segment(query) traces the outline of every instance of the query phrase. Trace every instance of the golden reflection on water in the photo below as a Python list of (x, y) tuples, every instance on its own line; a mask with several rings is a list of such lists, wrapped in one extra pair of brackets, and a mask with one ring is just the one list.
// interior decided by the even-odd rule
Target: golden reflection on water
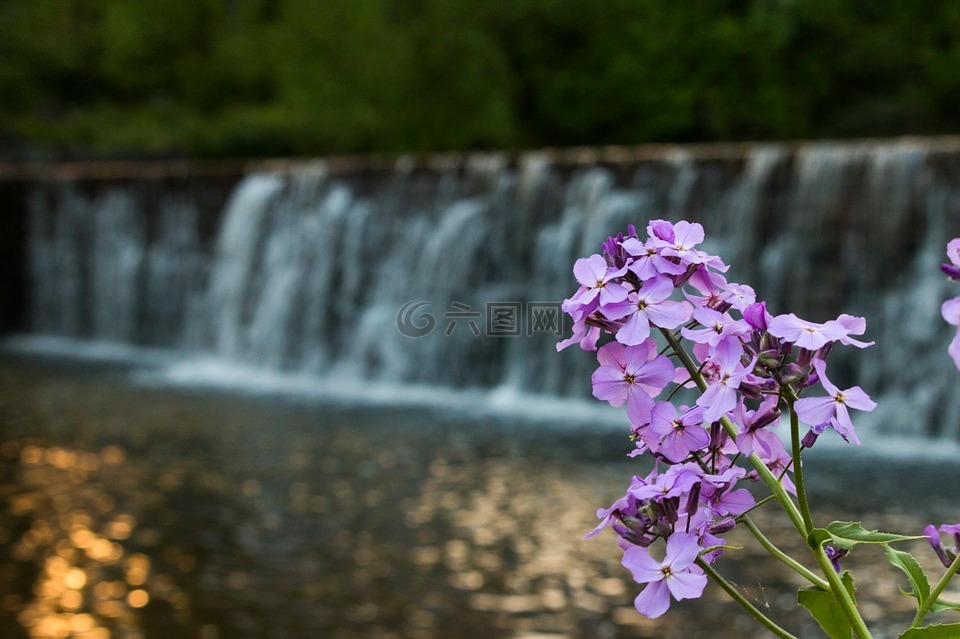
[[(127, 456), (122, 448), (111, 444), (96, 452), (73, 450), (59, 446), (22, 445), (18, 442), (4, 442), (0, 452), (7, 459), (19, 457), (21, 473), (18, 487), (5, 486), (10, 514), (25, 530), (14, 540), (10, 526), (1, 528), (3, 541), (11, 542), (10, 557), (16, 562), (37, 567), (30, 600), (24, 601), (16, 594), (7, 595), (2, 602), (3, 609), (14, 614), (32, 639), (107, 639), (115, 637), (137, 639), (143, 635), (137, 611), (148, 605), (153, 598), (164, 599), (178, 616), (190, 617), (190, 601), (168, 576), (153, 573), (149, 556), (126, 548), (123, 544), (137, 535), (137, 517), (117, 507), (116, 498), (102, 487), (123, 475), (128, 481), (137, 470), (125, 464)], [(191, 556), (178, 557), (182, 569), (189, 571), (196, 563)], [(149, 530), (137, 543), (150, 542)]]

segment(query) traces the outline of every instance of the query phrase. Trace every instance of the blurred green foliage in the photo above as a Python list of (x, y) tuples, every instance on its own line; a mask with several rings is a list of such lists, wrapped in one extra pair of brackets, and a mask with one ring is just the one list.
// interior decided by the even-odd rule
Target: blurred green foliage
[(532, 147), (556, 145), (955, 133), (960, 127), (960, 4), (954, 0), (691, 0), (680, 2), (641, 0), (245, 0), (0, 0), (0, 141), (66, 155), (159, 155), (231, 156)]

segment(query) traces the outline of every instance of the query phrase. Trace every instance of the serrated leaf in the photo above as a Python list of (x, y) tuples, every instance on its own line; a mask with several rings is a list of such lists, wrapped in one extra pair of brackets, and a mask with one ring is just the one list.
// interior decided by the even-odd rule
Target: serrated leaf
[[(852, 639), (852, 628), (840, 604), (832, 592), (811, 586), (799, 589), (797, 600), (810, 613), (831, 639)], [(855, 591), (852, 576), (846, 570), (841, 576), (843, 584), (852, 596)]]
[(925, 536), (907, 536), (864, 529), (859, 522), (842, 522), (836, 521), (830, 523), (824, 528), (818, 528), (813, 530), (810, 535), (811, 541), (821, 545), (825, 542), (829, 542), (839, 549), (848, 550), (861, 543), (876, 544), (884, 545), (895, 542), (921, 539)]
[(901, 634), (899, 639), (956, 639), (960, 638), (960, 624), (939, 624), (920, 628), (911, 628)]
[(885, 549), (885, 553), (890, 563), (905, 573), (913, 588), (912, 596), (915, 596), (918, 600), (918, 609), (930, 596), (930, 588), (928, 579), (916, 559), (910, 554), (906, 552), (896, 550), (888, 546)]

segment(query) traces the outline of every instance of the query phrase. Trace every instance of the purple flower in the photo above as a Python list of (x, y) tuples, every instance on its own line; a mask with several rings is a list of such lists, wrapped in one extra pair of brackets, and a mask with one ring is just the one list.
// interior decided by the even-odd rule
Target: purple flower
[(629, 270), (638, 276), (642, 282), (659, 274), (678, 275), (684, 273), (686, 268), (660, 255), (660, 250), (650, 241), (643, 243), (637, 238), (631, 238), (624, 241), (622, 245), (624, 251), (635, 259), (628, 266)]
[(829, 424), (846, 440), (859, 444), (847, 407), (870, 412), (877, 406), (862, 389), (857, 386), (841, 391), (829, 381), (825, 374), (825, 363), (821, 360), (814, 360), (813, 365), (818, 375), (820, 383), (828, 393), (828, 397), (815, 397), (799, 399), (795, 404), (795, 409), (798, 416), (804, 423), (816, 427)]
[(732, 414), (732, 419), (734, 423), (740, 426), (740, 431), (736, 438), (736, 447), (745, 455), (751, 455), (755, 449), (761, 448), (769, 452), (776, 449), (779, 439), (775, 433), (765, 429), (768, 425), (776, 423), (780, 416), (777, 397), (771, 396), (762, 402), (759, 408), (755, 411), (748, 410), (742, 401), (737, 405)]
[(649, 429), (658, 435), (661, 440), (657, 451), (670, 462), (676, 463), (685, 459), (693, 451), (701, 450), (709, 444), (710, 438), (709, 434), (703, 427), (703, 409), (698, 407), (687, 410), (678, 418), (676, 409), (670, 402), (658, 402), (652, 409)]
[(656, 246), (662, 248), (661, 254), (668, 257), (676, 257), (688, 264), (694, 264), (703, 262), (700, 252), (694, 248), (705, 239), (702, 224), (679, 221), (672, 227), (673, 235), (672, 240), (654, 240)]
[(737, 390), (741, 381), (753, 368), (756, 358), (745, 368), (739, 361), (744, 349), (737, 339), (725, 339), (718, 344), (715, 354), (715, 361), (717, 368), (716, 379), (707, 388), (697, 401), (697, 405), (704, 408), (704, 418), (707, 423), (715, 422), (737, 405)]
[(746, 307), (743, 311), (743, 318), (750, 326), (756, 330), (762, 331), (766, 331), (768, 326), (768, 322), (774, 318), (766, 311), (766, 302), (756, 302)]
[(612, 504), (608, 509), (598, 509), (596, 513), (597, 518), (601, 520), (599, 524), (591, 531), (584, 536), (584, 539), (589, 539), (599, 534), (602, 529), (608, 526), (625, 514), (636, 514), (637, 511), (636, 500), (631, 498), (629, 495), (625, 495)]
[[(627, 493), (639, 500), (651, 500), (655, 502), (660, 502), (688, 494), (693, 487), (700, 482), (700, 476), (697, 471), (687, 467), (688, 465), (672, 466), (665, 472), (659, 475), (655, 470), (646, 478), (634, 483)], [(690, 464), (695, 469), (696, 465)]]
[(737, 516), (745, 512), (755, 504), (755, 500), (748, 490), (742, 489), (732, 490), (737, 480), (745, 476), (745, 470), (734, 465), (719, 475), (705, 475), (701, 484), (702, 495), (713, 514)]
[(849, 337), (849, 335), (862, 335), (866, 329), (866, 323), (865, 318), (853, 316), (846, 314), (842, 314), (835, 320), (828, 321), (826, 324), (834, 322), (842, 326), (847, 333), (839, 338), (840, 343), (846, 345), (852, 345), (859, 348), (863, 348), (874, 345), (875, 342), (863, 342)]
[(682, 336), (696, 343), (707, 344), (712, 347), (716, 347), (720, 341), (731, 336), (736, 337), (748, 332), (748, 324), (742, 320), (735, 320), (727, 313), (723, 313), (704, 307), (698, 307), (693, 312), (692, 317), (704, 328), (698, 329), (689, 329), (685, 327), (681, 329)]
[(669, 608), (671, 594), (676, 601), (700, 597), (708, 581), (702, 570), (695, 563), (701, 549), (696, 536), (688, 533), (675, 533), (667, 539), (665, 556), (662, 562), (652, 558), (646, 549), (638, 547), (628, 548), (624, 553), (622, 564), (631, 571), (635, 582), (648, 584), (634, 600), (636, 610), (651, 619), (659, 617)]
[(609, 268), (603, 256), (596, 253), (588, 258), (577, 259), (573, 271), (575, 276), (581, 287), (575, 295), (564, 303), (564, 310), (569, 313), (577, 308), (593, 310), (596, 300), (601, 305), (622, 301), (627, 297), (628, 289), (613, 281), (626, 273), (626, 267), (617, 270)]
[(648, 223), (647, 230), (648, 236), (652, 239), (657, 239), (672, 243), (674, 240), (674, 228), (671, 222), (659, 219), (657, 220), (653, 220)]
[(784, 341), (796, 344), (799, 347), (814, 351), (819, 349), (830, 342), (836, 341), (847, 335), (849, 331), (836, 321), (820, 324), (800, 319), (795, 314), (791, 313), (774, 317), (768, 321), (768, 332)]
[(687, 304), (668, 300), (675, 288), (667, 277), (657, 276), (645, 281), (638, 292), (630, 293), (625, 301), (605, 307), (602, 312), (609, 319), (614, 320), (626, 317), (626, 321), (616, 334), (617, 341), (627, 345), (635, 345), (644, 341), (650, 336), (650, 324), (667, 329), (673, 329), (687, 321), (692, 311)]
[(596, 398), (609, 402), (613, 406), (618, 407), (626, 403), (628, 415), (632, 423), (643, 424), (649, 422), (650, 412), (654, 404), (654, 399), (674, 377), (675, 369), (668, 357), (660, 356), (651, 359), (649, 345), (629, 346), (625, 347), (617, 342), (611, 342), (598, 350), (598, 359), (602, 365), (592, 374), (593, 394)]
[[(943, 319), (951, 325), (960, 326), (960, 298), (954, 298), (944, 302), (941, 308), (941, 312)], [(947, 351), (960, 371), (960, 327), (958, 330)]]
[(571, 337), (558, 343), (556, 346), (558, 352), (576, 343), (580, 344), (581, 349), (591, 351), (598, 350), (596, 345), (600, 335), (600, 328), (596, 326), (591, 326), (586, 323), (586, 314), (577, 314), (580, 315), (574, 318), (573, 333)]

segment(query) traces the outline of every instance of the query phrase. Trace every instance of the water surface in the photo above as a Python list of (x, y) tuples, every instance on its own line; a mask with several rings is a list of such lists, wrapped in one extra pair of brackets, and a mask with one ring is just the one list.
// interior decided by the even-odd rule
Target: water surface
[[(351, 407), (327, 402), (141, 386), (131, 382), (128, 367), (8, 355), (0, 357), (0, 637), (15, 639), (30, 637), (132, 638), (435, 638), (690, 637), (708, 632), (718, 639), (767, 636), (714, 586), (698, 601), (681, 603), (655, 623), (635, 614), (631, 605), (638, 588), (623, 569), (612, 537), (581, 541), (594, 522), (594, 511), (618, 498), (638, 466), (622, 457), (629, 449), (627, 438), (586, 422), (574, 427), (487, 417), (473, 420), (423, 408)], [(823, 453), (809, 461), (809, 473), (820, 522), (841, 516), (863, 518), (865, 525), (908, 533), (934, 521), (960, 520), (959, 462), (846, 451)], [(797, 579), (735, 532), (728, 541), (745, 549), (728, 553), (717, 566), (800, 637), (820, 636), (805, 614), (792, 609)], [(896, 573), (884, 565), (881, 553), (868, 550), (851, 557), (865, 616), (881, 636), (892, 636), (892, 625), (910, 619), (910, 601), (897, 593)], [(773, 540), (787, 549), (798, 547), (788, 523), (769, 505), (756, 517)], [(937, 561), (922, 544), (910, 546), (933, 573)]]

